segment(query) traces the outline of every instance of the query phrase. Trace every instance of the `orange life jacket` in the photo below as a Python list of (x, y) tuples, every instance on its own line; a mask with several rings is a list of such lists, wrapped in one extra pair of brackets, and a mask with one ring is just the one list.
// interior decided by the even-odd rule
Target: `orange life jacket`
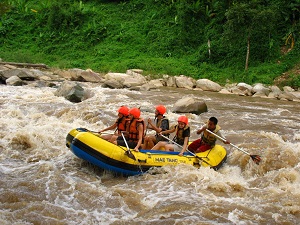
[(129, 140), (134, 142), (138, 142), (138, 141), (139, 134), (138, 127), (141, 123), (143, 126), (143, 137), (144, 139), (145, 123), (143, 119), (134, 119), (136, 118), (132, 119), (129, 123)]
[(118, 118), (116, 122), (117, 123), (117, 127), (118, 135), (122, 135), (121, 134), (122, 131), (126, 131), (126, 125), (128, 121), (127, 117), (125, 116), (121, 117), (123, 118)]

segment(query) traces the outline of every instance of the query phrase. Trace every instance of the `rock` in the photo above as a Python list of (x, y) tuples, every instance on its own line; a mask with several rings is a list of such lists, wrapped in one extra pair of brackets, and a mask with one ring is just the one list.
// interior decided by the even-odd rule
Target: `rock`
[(30, 74), (23, 69), (7, 69), (9, 70), (5, 70), (1, 71), (1, 76), (5, 78), (5, 79), (9, 78), (13, 76), (17, 76), (18, 77), (22, 80), (32, 81), (36, 79), (35, 78), (32, 74)]
[(175, 76), (175, 81), (176, 87), (180, 88), (193, 89), (194, 85), (195, 87), (195, 82), (192, 78), (184, 76), (185, 75)]
[(67, 81), (64, 81), (55, 92), (54, 94), (57, 96), (62, 96), (66, 98), (68, 100), (75, 103), (80, 102), (84, 99), (85, 92), (82, 86), (79, 85), (79, 84)]
[(123, 87), (122, 83), (117, 80), (115, 80), (109, 79), (111, 80), (106, 80), (103, 85), (103, 87), (106, 87), (114, 89), (119, 89), (123, 88)]
[(105, 75), (105, 79), (108, 80), (116, 80), (124, 85), (122, 86), (125, 87), (129, 88), (133, 86), (140, 86), (146, 83), (147, 82), (145, 77), (137, 73), (131, 71), (130, 74), (120, 73), (108, 73)]
[(283, 91), (288, 92), (293, 92), (296, 91), (292, 88), (288, 86), (284, 86), (283, 89)]
[(284, 100), (293, 101), (294, 97), (293, 95), (288, 92), (284, 92), (286, 91), (282, 92), (283, 93), (278, 96), (278, 97), (280, 100)]
[(231, 94), (233, 93), (228, 90), (224, 88), (222, 88), (219, 92), (219, 93), (226, 94)]
[(172, 111), (176, 113), (192, 113), (198, 115), (204, 112), (207, 112), (207, 106), (205, 102), (203, 101), (197, 101), (193, 98), (188, 96), (189, 97), (185, 97), (179, 100), (175, 103)]
[(255, 94), (254, 93), (255, 98), (257, 96), (268, 96), (270, 92), (270, 89), (264, 86), (263, 84), (259, 83), (255, 85), (254, 86), (252, 90)]
[(220, 85), (210, 80), (206, 79), (200, 79), (196, 81), (196, 87), (200, 88), (204, 91), (208, 91), (217, 92), (221, 90), (223, 88)]
[(268, 97), (271, 98), (278, 98), (279, 100), (279, 96), (283, 93), (282, 92), (278, 87), (274, 85), (275, 86), (271, 86), (269, 87), (271, 92), (269, 93)]
[(175, 77), (170, 76), (166, 75), (167, 76), (164, 76), (165, 81), (166, 79), (166, 86), (169, 87), (176, 87), (176, 84)]
[(293, 92), (289, 92), (290, 94), (294, 96), (294, 100), (298, 100), (299, 102), (300, 98), (300, 91), (295, 91)]
[(161, 79), (154, 79), (156, 80), (152, 80), (147, 83), (142, 85), (140, 88), (140, 90), (144, 91), (148, 91), (152, 89), (156, 89), (160, 87), (163, 87), (163, 84)]
[(238, 89), (243, 90), (241, 91), (248, 90), (252, 91), (252, 86), (248, 84), (244, 83), (238, 83), (237, 85)]
[(245, 91), (247, 90), (242, 90), (238, 88), (236, 86), (229, 89), (229, 91), (233, 94), (235, 94), (241, 96), (246, 96)]
[(22, 80), (17, 76), (12, 76), (7, 79), (6, 80), (6, 84), (12, 86), (22, 86), (24, 84)]

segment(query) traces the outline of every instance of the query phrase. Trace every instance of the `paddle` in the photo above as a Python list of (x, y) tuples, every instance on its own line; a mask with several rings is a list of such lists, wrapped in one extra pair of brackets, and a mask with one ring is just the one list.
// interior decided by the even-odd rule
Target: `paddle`
[[(199, 157), (194, 153), (190, 151), (187, 149), (186, 148), (187, 151), (199, 160), (200, 160), (209, 165), (209, 166), (213, 166), (212, 165), (208, 163), (208, 162), (203, 159)], [(180, 145), (174, 141), (165, 136), (161, 134), (160, 135), (174, 144), (181, 148), (182, 148), (184, 147)]]
[(82, 131), (94, 133), (101, 134), (99, 135), (104, 134), (115, 134), (113, 133), (101, 132), (89, 130), (85, 128), (77, 128), (77, 130)]
[(122, 131), (121, 134), (126, 145), (127, 149), (127, 151), (125, 151), (125, 154), (130, 158), (134, 160), (136, 160), (135, 156), (134, 156), (130, 150), (130, 149), (127, 142), (125, 137)]
[[(231, 143), (230, 144), (230, 145), (246, 154), (249, 155), (256, 164), (259, 165), (260, 161), (261, 161), (261, 157), (258, 155), (252, 155), (244, 150)], [(227, 141), (226, 140), (218, 135), (207, 129), (205, 130), (207, 131), (223, 141)]]

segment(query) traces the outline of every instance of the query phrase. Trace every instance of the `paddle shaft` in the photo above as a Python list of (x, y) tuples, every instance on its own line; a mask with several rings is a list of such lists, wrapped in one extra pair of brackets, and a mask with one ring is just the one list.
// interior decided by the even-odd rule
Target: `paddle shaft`
[[(186, 148), (187, 151), (199, 160), (201, 160), (205, 163), (211, 166), (211, 164), (210, 164), (206, 161), (199, 157), (194, 153), (188, 150), (188, 148)], [(183, 148), (184, 147), (180, 145), (174, 141), (165, 136), (161, 134), (161, 136), (170, 141), (179, 147)]]
[[(251, 156), (250, 153), (247, 152), (242, 149), (231, 143), (230, 144), (230, 145), (246, 154), (250, 156)], [(207, 129), (206, 130), (206, 131), (212, 134), (223, 141), (226, 142), (226, 139), (223, 138), (218, 135)]]
[(128, 151), (130, 152), (130, 150), (128, 144), (124, 135), (122, 131), (121, 134), (126, 145)]

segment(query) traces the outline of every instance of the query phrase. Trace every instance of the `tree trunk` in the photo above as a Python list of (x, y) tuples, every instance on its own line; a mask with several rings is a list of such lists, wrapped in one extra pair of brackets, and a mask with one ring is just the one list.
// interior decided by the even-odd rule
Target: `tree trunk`
[(208, 48), (209, 60), (211, 57), (211, 49), (210, 40), (208, 38)]
[(245, 67), (245, 71), (249, 70), (248, 69), (249, 60), (250, 50), (250, 38), (248, 35), (247, 42), (247, 49), (246, 58)]

